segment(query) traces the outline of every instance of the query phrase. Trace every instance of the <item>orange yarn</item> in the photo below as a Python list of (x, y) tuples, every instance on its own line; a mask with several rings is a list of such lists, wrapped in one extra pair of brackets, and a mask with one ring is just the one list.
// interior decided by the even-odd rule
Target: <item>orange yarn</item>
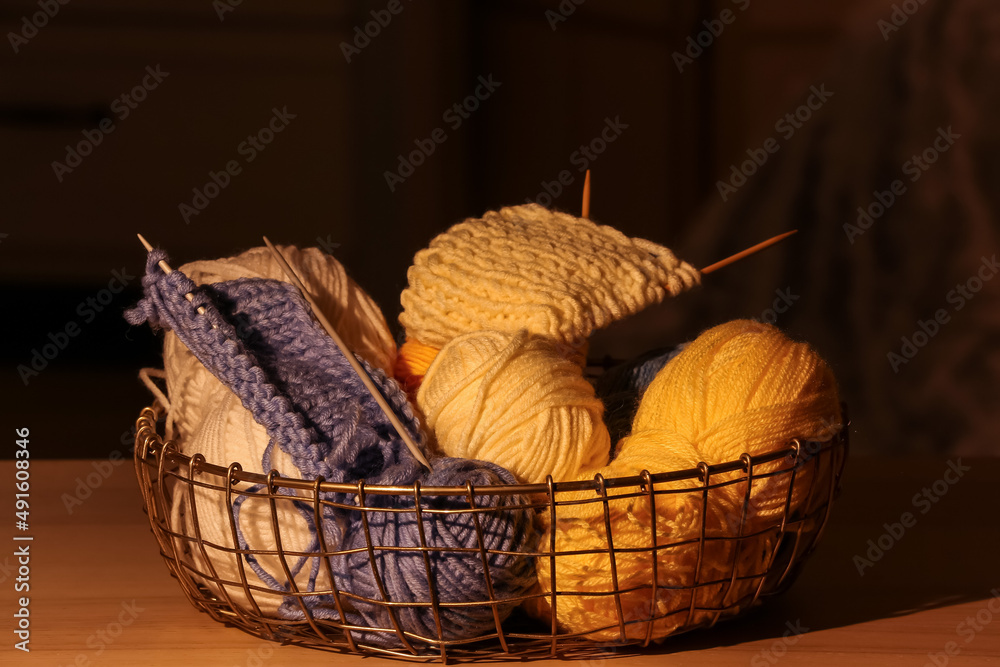
[(419, 388), (428, 369), (440, 350), (424, 344), (413, 338), (407, 338), (404, 344), (399, 348), (394, 367), (394, 376), (400, 383), (404, 390), (411, 394)]

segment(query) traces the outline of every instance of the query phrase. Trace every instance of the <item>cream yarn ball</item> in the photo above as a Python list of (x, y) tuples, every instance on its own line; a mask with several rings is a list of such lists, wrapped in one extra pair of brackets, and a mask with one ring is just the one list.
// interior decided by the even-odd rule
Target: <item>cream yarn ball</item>
[(461, 335), (445, 345), (432, 362), (417, 393), (417, 402), (441, 452), (450, 456), (490, 461), (508, 469), (524, 483), (544, 482), (549, 474), (557, 481), (574, 477), (583, 471), (599, 468), (608, 461), (611, 440), (602, 419), (604, 407), (585, 378), (581, 367), (566, 357), (574, 351), (524, 330), (514, 333), (486, 331)]

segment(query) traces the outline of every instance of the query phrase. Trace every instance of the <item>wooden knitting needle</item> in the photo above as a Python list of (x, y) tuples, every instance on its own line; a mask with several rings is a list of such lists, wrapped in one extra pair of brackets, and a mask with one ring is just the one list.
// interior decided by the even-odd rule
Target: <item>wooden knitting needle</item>
[[(792, 230), (769, 239), (715, 263), (699, 271), (703, 275), (708, 274), (764, 249), (796, 233), (798, 230)], [(591, 174), (590, 169), (587, 169), (583, 188), (581, 217), (589, 220), (590, 210), (591, 186)]]
[(432, 468), (381, 393), (357, 359), (344, 343), (335, 329), (318, 307), (302, 282), (277, 248), (264, 235), (263, 239), (267, 247), (290, 280), (299, 290), (308, 303), (317, 319), (333, 340), (364, 384), (414, 457), (431, 472)]
[[(796, 233), (796, 229), (776, 236), (753, 246), (704, 268), (699, 272), (703, 275), (711, 273), (748, 256), (756, 253)], [(591, 186), (591, 173), (589, 168), (586, 172), (583, 188), (581, 217), (589, 220), (590, 210)]]
[[(151, 252), (153, 249), (152, 245), (145, 239), (143, 235), (137, 233), (137, 237), (148, 252)], [(160, 260), (158, 264), (165, 274), (169, 275), (173, 270), (164, 260)], [(193, 302), (193, 295), (190, 293), (186, 293), (185, 297), (189, 302)], [(200, 306), (196, 309), (198, 313), (204, 315), (205, 311), (204, 307)], [(214, 323), (211, 328), (217, 328)]]
[(711, 273), (777, 243), (786, 238), (796, 233), (798, 230), (792, 230), (778, 235), (737, 253), (733, 255), (701, 269), (700, 273), (703, 275)]

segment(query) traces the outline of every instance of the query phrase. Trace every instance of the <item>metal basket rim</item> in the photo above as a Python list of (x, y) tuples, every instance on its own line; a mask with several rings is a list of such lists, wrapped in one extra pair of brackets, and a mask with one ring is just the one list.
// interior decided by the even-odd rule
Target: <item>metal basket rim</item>
[(638, 476), (605, 478), (598, 473), (593, 480), (564, 481), (556, 482), (549, 475), (545, 483), (485, 485), (474, 487), (470, 481), (464, 486), (424, 486), (417, 482), (411, 486), (370, 485), (361, 480), (356, 483), (337, 483), (323, 481), (322, 477), (312, 480), (282, 476), (276, 471), (266, 474), (245, 471), (238, 461), (224, 467), (210, 462), (200, 453), (189, 455), (181, 453), (173, 440), (164, 441), (155, 428), (163, 412), (163, 406), (156, 400), (152, 406), (144, 408), (136, 422), (136, 458), (148, 464), (163, 460), (177, 466), (183, 466), (192, 471), (214, 475), (228, 479), (230, 484), (245, 483), (266, 486), (270, 489), (282, 488), (330, 493), (359, 493), (362, 489), (365, 494), (388, 495), (454, 496), (459, 495), (510, 495), (551, 494), (563, 492), (594, 491), (600, 493), (602, 489), (643, 486), (648, 482), (654, 484), (699, 479), (706, 483), (711, 476), (734, 471), (748, 472), (757, 466), (790, 457), (797, 462), (804, 448), (810, 458), (826, 450), (845, 444), (849, 425), (846, 406), (842, 405), (843, 423), (841, 429), (828, 441), (815, 441), (793, 438), (786, 447), (757, 455), (743, 453), (739, 459), (715, 464), (700, 462), (697, 467), (678, 471), (665, 471), (654, 473), (645, 470)]

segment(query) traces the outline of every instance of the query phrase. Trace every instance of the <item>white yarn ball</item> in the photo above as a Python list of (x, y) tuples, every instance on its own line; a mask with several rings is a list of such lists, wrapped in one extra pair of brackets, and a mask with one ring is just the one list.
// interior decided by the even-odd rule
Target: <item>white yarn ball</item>
[[(176, 486), (172, 510), (174, 530), (189, 536), (197, 535), (195, 523), (205, 546), (205, 553), (194, 543), (177, 540), (177, 552), (197, 574), (192, 575), (217, 597), (224, 599), (222, 587), (234, 603), (249, 611), (253, 608), (241, 583), (239, 555), (221, 549), (235, 550), (239, 547), (234, 539), (225, 491), (195, 486), (193, 504), (187, 484)], [(266, 431), (240, 403), (239, 398), (213, 376), (204, 393), (208, 408), (194, 433), (184, 441), (183, 450), (200, 453), (210, 462), (224, 467), (239, 461), (244, 471), (266, 474), (261, 465), (261, 456), (269, 441)], [(275, 551), (277, 542), (273, 533), (272, 512), (262, 489), (254, 494), (240, 508), (239, 520), (244, 539), (251, 549)], [(289, 501), (279, 500), (274, 513), (277, 517), (282, 548), (285, 553), (306, 551), (314, 537), (305, 518)], [(273, 616), (285, 597), (281, 592), (250, 591), (261, 613)], [(278, 555), (259, 554), (254, 557), (263, 568), (282, 584), (287, 582)], [(288, 455), (275, 446), (272, 455), (273, 467), (286, 477), (301, 477)], [(268, 588), (244, 559), (243, 569), (249, 585)], [(300, 590), (306, 590), (311, 562), (307, 562), (294, 579)], [(329, 581), (324, 568), (320, 568), (317, 589), (329, 589)], [(225, 486), (225, 479), (207, 475), (198, 479), (213, 485)], [(250, 484), (242, 483), (233, 488), (231, 498), (234, 504), (241, 495), (237, 491), (249, 489)], [(293, 567), (298, 557), (286, 556), (289, 567)], [(219, 585), (213, 579), (225, 580), (226, 585)]]

